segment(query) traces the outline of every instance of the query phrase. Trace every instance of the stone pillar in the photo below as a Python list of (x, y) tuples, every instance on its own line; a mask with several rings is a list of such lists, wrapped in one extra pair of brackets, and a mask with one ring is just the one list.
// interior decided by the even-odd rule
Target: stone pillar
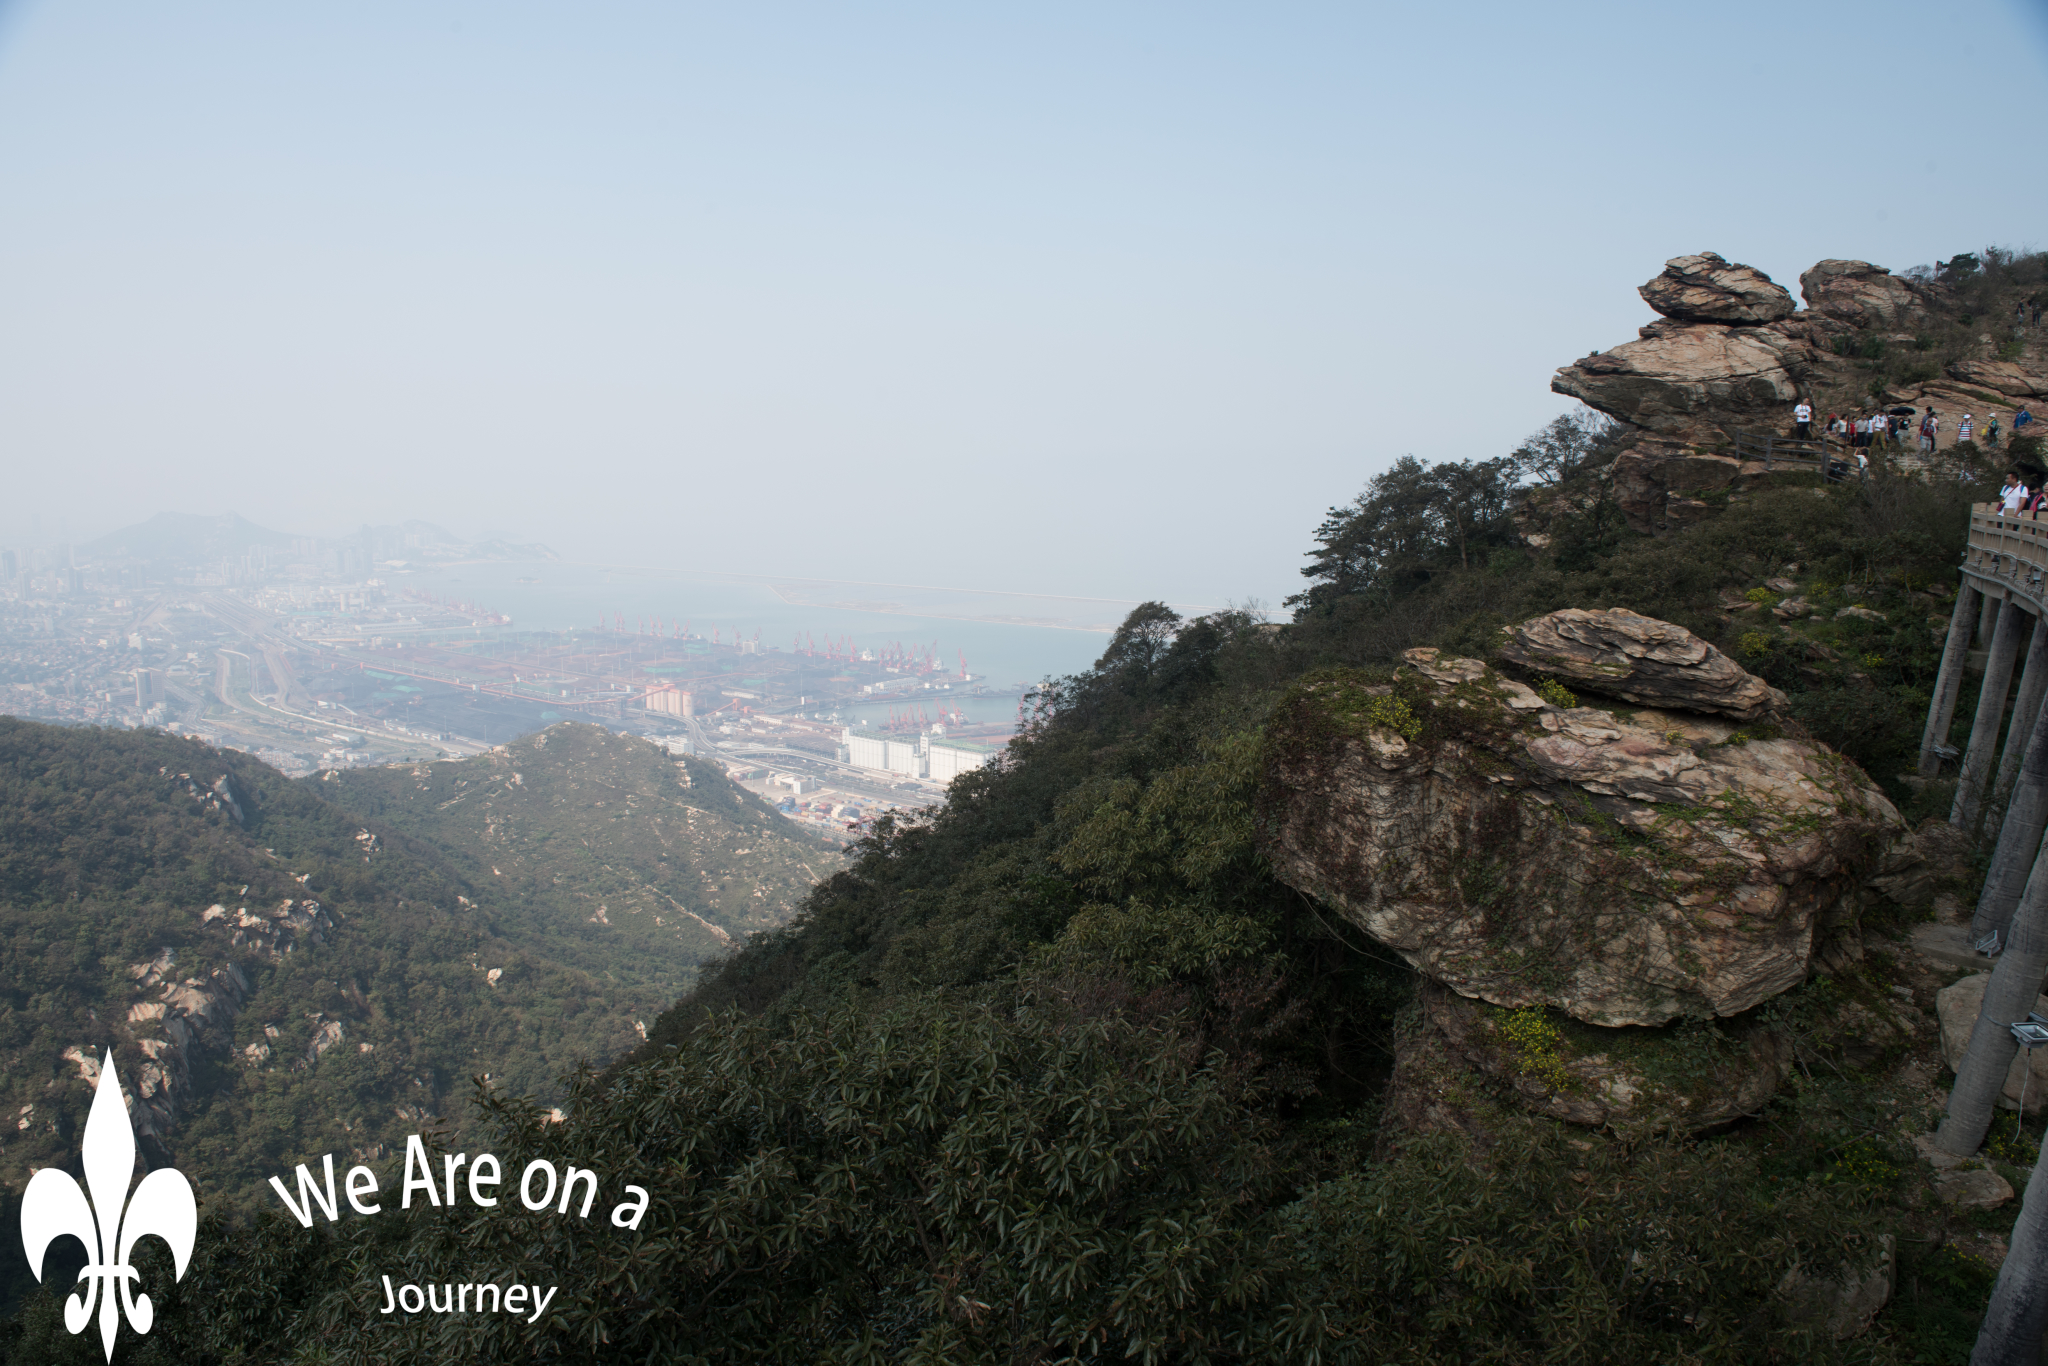
[(1996, 614), (1996, 604), (2002, 595), (1992, 591), (1984, 591), (1978, 619), (1975, 640), (1980, 648), (1989, 648), (1995, 636)]
[(1965, 579), (1959, 586), (1919, 755), (1918, 772), (1922, 778), (1936, 777), (1941, 762), (1936, 748), (1946, 744), (1970, 644), (1970, 634), (1976, 615), (1980, 595), (1970, 580)]
[(1974, 833), (1982, 811), (1985, 784), (1995, 754), (2021, 635), (2027, 624), (2027, 614), (2017, 601), (2008, 599), (1999, 612), (1986, 665), (1977, 710), (1958, 780), (1950, 822), (1967, 833)]
[(2010, 724), (2007, 730), (1996, 778), (1991, 788), (1991, 803), (1986, 813), (1995, 818), (2009, 798), (2021, 763), (2028, 749), (2031, 732), (2048, 688), (2048, 633), (2039, 616), (2035, 616)]
[[(1979, 941), (1996, 932), (2002, 944), (2038, 856), (2044, 829), (2048, 829), (2048, 707), (2038, 711), (2025, 742), (2025, 756), (2002, 821), (1998, 840), (1972, 922), (1972, 941)], [(2021, 718), (2014, 717), (2013, 730), (2021, 728)], [(2036, 634), (2048, 635), (2048, 628), (2040, 628)]]

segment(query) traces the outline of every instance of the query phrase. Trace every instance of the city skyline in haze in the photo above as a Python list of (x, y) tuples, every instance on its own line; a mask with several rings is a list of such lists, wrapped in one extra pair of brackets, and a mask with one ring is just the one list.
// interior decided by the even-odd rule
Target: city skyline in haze
[(1633, 291), (1671, 256), (1713, 249), (1785, 284), (1825, 256), (1906, 268), (1990, 244), (2033, 248), (2048, 192), (2016, 147), (2048, 92), (2048, 18), (2039, 2), (1720, 7), (1712, 19), (1639, 7), (1049, 6), (1011, 12), (928, 6), (385, 5), (283, 9), (236, 2), (149, 6), (0, 2), (0, 398), (9, 489), (0, 540), (85, 541), (158, 512), (227, 513), (311, 536), (419, 517), (468, 536), (544, 541), (569, 558), (1195, 603), (1288, 595), (1320, 515), (1404, 453), (1432, 461), (1496, 456), (1572, 403), (1547, 389), (1554, 368), (1627, 339), (1652, 316)]

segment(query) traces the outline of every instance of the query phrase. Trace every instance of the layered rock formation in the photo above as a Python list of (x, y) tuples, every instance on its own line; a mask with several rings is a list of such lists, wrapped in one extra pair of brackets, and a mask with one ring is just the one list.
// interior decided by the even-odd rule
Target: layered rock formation
[(1964, 360), (1947, 366), (1947, 374), (1959, 382), (1994, 391), (2008, 398), (2016, 400), (2048, 400), (2048, 372), (2013, 362), (1990, 360)]
[(1869, 262), (1831, 259), (1822, 261), (1800, 275), (1801, 292), (1810, 310), (1822, 317), (1846, 324), (1851, 328), (1890, 331), (1908, 330), (1927, 313), (1922, 287)]
[(1774, 423), (1797, 400), (1806, 351), (1802, 343), (1772, 329), (1713, 324), (1671, 323), (1645, 326), (1639, 340), (1588, 356), (1558, 371), (1551, 387), (1650, 432), (1683, 440), (1719, 441), (1730, 438), (1733, 430)]
[[(1415, 649), (1392, 678), (1334, 672), (1304, 684), (1281, 710), (1268, 737), (1267, 850), (1279, 879), (1315, 897), (1457, 995), (1503, 1008), (1551, 1008), (1592, 1027), (1663, 1026), (1685, 1018), (1734, 1017), (1804, 981), (1814, 963), (1860, 955), (1856, 918), (1862, 886), (1903, 826), (1895, 809), (1854, 765), (1812, 740), (1753, 726), (1783, 699), (1682, 629), (1628, 613), (1563, 612), (1525, 624), (1511, 634), (1510, 656), (1573, 677), (1583, 689), (1659, 698), (1667, 708), (1560, 706), (1483, 662)], [(1652, 1123), (1697, 1128), (1751, 1109), (1772, 1089), (1788, 1055), (1760, 1036), (1748, 1037), (1710, 1093), (1673, 1099), (1616, 1055), (1582, 1052), (1528, 1102), (1561, 1118), (1612, 1124), (1652, 1103)], [(1460, 1005), (1434, 1009), (1432, 1028), (1475, 1066), (1498, 1045)], [(1671, 709), (1684, 702), (1752, 719)], [(1531, 1092), (1530, 1073), (1516, 1073), (1516, 1090)]]
[(1641, 328), (1638, 340), (1595, 353), (1557, 371), (1551, 387), (1646, 432), (1683, 442), (1724, 442), (1737, 430), (1772, 425), (1799, 398), (1801, 378), (1817, 359), (1807, 330), (1794, 321), (1791, 296), (1762, 273), (1709, 252), (1671, 259), (1660, 275), (1639, 288), (1644, 299), (1666, 319)]
[(1671, 259), (1662, 273), (1638, 289), (1645, 301), (1662, 316), (1692, 322), (1759, 324), (1788, 317), (1796, 310), (1789, 293), (1750, 266), (1729, 263), (1715, 252), (1705, 252)]
[(1785, 707), (1786, 697), (1684, 628), (1621, 609), (1601, 611), (1566, 609), (1523, 623), (1509, 632), (1500, 652), (1503, 660), (1526, 670), (1550, 674), (1614, 698), (1654, 707), (1670, 707), (1750, 721)]

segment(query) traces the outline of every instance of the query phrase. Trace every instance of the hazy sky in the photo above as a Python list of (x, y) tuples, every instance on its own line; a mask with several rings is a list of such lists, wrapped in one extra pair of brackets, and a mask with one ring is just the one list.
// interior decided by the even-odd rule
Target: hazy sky
[(1567, 405), (1546, 387), (1556, 365), (1628, 339), (1650, 315), (1633, 290), (1673, 255), (1711, 248), (1786, 283), (1820, 257), (1859, 257), (1900, 269), (1992, 243), (2036, 247), (2048, 218), (2048, 22), (2042, 0), (1712, 4), (725, 4), (0, 0), (0, 538), (85, 538), (160, 510), (227, 511), (313, 534), (410, 517), (546, 540), (571, 557), (1192, 601), (1285, 596), (1321, 513), (1403, 452), (1434, 459), (1496, 456)]

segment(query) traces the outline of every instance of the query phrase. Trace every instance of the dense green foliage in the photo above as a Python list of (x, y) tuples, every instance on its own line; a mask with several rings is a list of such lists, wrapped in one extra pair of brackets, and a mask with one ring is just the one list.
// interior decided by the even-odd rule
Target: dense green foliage
[(1380, 612), (1421, 591), (1450, 571), (1518, 561), (1522, 539), (1510, 511), (1516, 493), (1526, 482), (1552, 486), (1572, 479), (1616, 452), (1621, 429), (1588, 410), (1559, 417), (1529, 438), (1510, 456), (1483, 462), (1450, 462), (1432, 465), (1406, 455), (1371, 480), (1358, 498), (1345, 507), (1332, 509), (1316, 534), (1317, 548), (1303, 573), (1314, 581), (1311, 588), (1287, 601), (1312, 615), (1349, 603)]
[[(168, 1324), (146, 1342), (126, 1341), (134, 1362), (193, 1363), (249, 1358), (345, 1363), (583, 1359), (692, 1363), (1053, 1360), (1320, 1363), (1555, 1360), (1761, 1360), (1773, 1352), (1826, 1355), (1826, 1345), (1780, 1324), (1772, 1292), (1793, 1265), (1814, 1276), (1869, 1264), (1878, 1244), (1858, 1223), (1873, 1202), (1867, 1189), (1819, 1182), (1775, 1192), (1756, 1150), (1582, 1143), (1552, 1125), (1498, 1116), (1486, 1157), (1441, 1137), (1305, 1182), (1291, 1143), (1227, 1059), (1202, 1052), (1175, 1018), (1137, 1018), (1076, 993), (1022, 992), (995, 1003), (937, 993), (893, 1006), (724, 1025), (606, 1086), (584, 1083), (567, 1125), (540, 1124), (531, 1108), (486, 1095), (490, 1148), (511, 1172), (536, 1158), (591, 1167), (612, 1183), (586, 1219), (549, 1210), (391, 1210), (308, 1232), (276, 1218), (236, 1238), (214, 1226), (182, 1283), (154, 1270)], [(494, 1282), (560, 1286), (555, 1316), (535, 1326), (501, 1314), (382, 1316), (385, 1275), (397, 1283)], [(16, 1359), (87, 1362), (97, 1345), (64, 1335), (47, 1298), (17, 1321)], [(611, 1194), (638, 1175), (662, 1192), (641, 1227), (624, 1231), (602, 1216)]]

